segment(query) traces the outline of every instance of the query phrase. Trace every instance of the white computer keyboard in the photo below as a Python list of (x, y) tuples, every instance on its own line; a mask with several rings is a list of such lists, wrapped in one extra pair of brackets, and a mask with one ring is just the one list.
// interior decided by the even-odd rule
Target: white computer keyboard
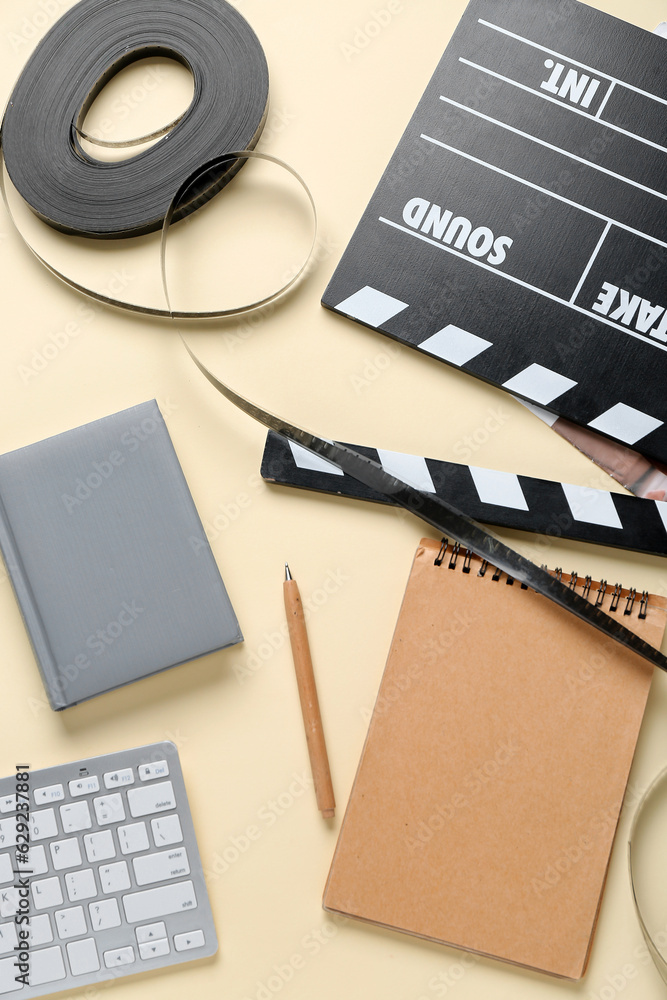
[(217, 940), (177, 750), (172, 742), (164, 742), (39, 770), (22, 772), (0, 780), (0, 996), (13, 995), (27, 1000), (154, 968), (169, 966), (209, 956), (217, 951)]

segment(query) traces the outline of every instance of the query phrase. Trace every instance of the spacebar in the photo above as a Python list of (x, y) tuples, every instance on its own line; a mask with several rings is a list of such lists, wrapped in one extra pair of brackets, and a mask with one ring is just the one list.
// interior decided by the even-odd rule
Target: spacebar
[(192, 881), (187, 881), (129, 894), (123, 896), (123, 903), (126, 919), (130, 923), (150, 920), (156, 917), (172, 914), (177, 912), (195, 909), (198, 905)]

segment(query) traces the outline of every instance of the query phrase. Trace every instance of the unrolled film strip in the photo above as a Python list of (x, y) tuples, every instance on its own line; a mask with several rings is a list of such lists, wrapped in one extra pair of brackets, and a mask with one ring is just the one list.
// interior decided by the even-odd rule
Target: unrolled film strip
[(606, 613), (597, 603), (593, 605), (564, 582), (508, 546), (454, 505), (395, 476), (390, 475), (379, 463), (355, 450), (309, 432), (247, 400), (222, 381), (201, 362), (180, 335), (192, 360), (212, 386), (235, 406), (251, 417), (309, 451), (333, 463), (371, 489), (391, 497), (393, 502), (491, 564), (499, 571), (535, 590), (557, 606), (597, 629), (605, 635), (667, 672), (667, 658), (661, 651), (626, 627), (621, 620)]
[[(667, 502), (649, 500), (590, 488), (356, 445), (347, 445), (380, 464), (386, 472), (461, 508), (476, 520), (499, 527), (522, 530), (557, 538), (561, 537), (659, 555), (667, 555)], [(374, 491), (338, 468), (270, 430), (267, 437), (261, 468), (263, 479), (274, 483), (348, 497), (390, 504), (391, 497)]]
[(637, 884), (635, 868), (636, 848), (636, 835), (637, 829), (641, 822), (641, 818), (645, 808), (655, 797), (661, 788), (664, 796), (667, 777), (667, 769), (664, 769), (654, 780), (644, 794), (637, 807), (632, 822), (628, 843), (628, 860), (630, 881), (634, 904), (642, 932), (649, 952), (663, 980), (667, 985), (667, 959), (656, 943), (645, 919), (637, 888)]

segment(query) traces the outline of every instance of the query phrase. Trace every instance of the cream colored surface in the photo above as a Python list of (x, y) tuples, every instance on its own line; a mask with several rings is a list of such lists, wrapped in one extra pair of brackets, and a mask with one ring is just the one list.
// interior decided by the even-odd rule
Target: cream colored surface
[[(25, 249), (3, 211), (0, 215), (0, 261), (3, 277), (0, 451), (10, 450), (149, 398), (157, 397), (244, 630), (245, 644), (56, 715), (44, 706), (42, 687), (10, 585), (0, 572), (0, 771), (10, 773), (16, 760), (29, 759), (33, 768), (167, 738), (178, 742), (221, 943), (217, 960), (164, 975), (146, 975), (115, 985), (118, 996), (139, 1000), (157, 989), (164, 1000), (189, 995), (230, 1000), (421, 1000), (447, 996), (468, 1000), (515, 1000), (566, 997), (659, 1000), (665, 988), (646, 956), (630, 899), (624, 844), (635, 799), (667, 760), (667, 677), (656, 676), (611, 866), (590, 967), (584, 982), (574, 986), (485, 961), (462, 960), (460, 953), (353, 922), (334, 921), (320, 909), (321, 895), (416, 544), (424, 532), (422, 523), (389, 509), (262, 486), (258, 473), (265, 432), (221, 398), (194, 369), (173, 330), (160, 323), (88, 303), (50, 277)], [(320, 296), (464, 8), (463, 0), (391, 3), (392, 16), (380, 30), (368, 26), (388, 3), (238, 0), (265, 47), (272, 81), (271, 113), (261, 149), (288, 161), (309, 181), (321, 216), (316, 265), (291, 298), (263, 314), (211, 325), (190, 335), (203, 359), (240, 391), (286, 417), (330, 437), (589, 485), (619, 488), (508, 396), (321, 309)], [(308, 781), (308, 760), (282, 604), (283, 566), (287, 559), (311, 611), (309, 631), (339, 811), (335, 822), (322, 822)], [(556, 541), (544, 556), (531, 536), (507, 532), (506, 541), (553, 564), (667, 594), (667, 569), (661, 559)], [(30, 51), (68, 0), (16, 0), (2, 11), (0, 77), (3, 102)], [(665, 18), (664, 0), (599, 0), (596, 6), (649, 29)], [(158, 124), (179, 110), (177, 92), (156, 89)], [(136, 119), (117, 114), (118, 137), (146, 130), (141, 100)], [(118, 260), (107, 274), (130, 291), (142, 280)], [(211, 232), (201, 252), (209, 259), (217, 247)], [(254, 263), (237, 258), (239, 273)]]

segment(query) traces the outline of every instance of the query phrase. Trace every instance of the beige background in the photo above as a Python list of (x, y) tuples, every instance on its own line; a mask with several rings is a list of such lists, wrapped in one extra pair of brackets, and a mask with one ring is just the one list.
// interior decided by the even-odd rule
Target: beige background
[[(650, 999), (664, 996), (664, 987), (646, 956), (630, 899), (624, 844), (637, 795), (667, 761), (667, 678), (656, 676), (587, 976), (582, 984), (563, 983), (353, 922), (332, 921), (320, 908), (321, 894), (416, 544), (424, 532), (422, 524), (390, 509), (263, 486), (257, 475), (265, 432), (221, 398), (198, 374), (170, 328), (85, 301), (51, 277), (29, 255), (3, 209), (0, 213), (0, 263), (3, 279), (0, 451), (7, 451), (153, 397), (158, 399), (244, 631), (245, 644), (56, 715), (44, 706), (42, 687), (10, 585), (0, 571), (0, 772), (9, 773), (17, 759), (29, 758), (34, 768), (168, 738), (179, 745), (222, 949), (215, 960), (166, 975), (143, 976), (115, 985), (116, 996), (138, 1000), (157, 988), (165, 999), (191, 994), (240, 1000), (281, 996), (294, 1000), (422, 1000), (445, 996), (499, 1000), (564, 997)], [(215, 324), (191, 336), (204, 358), (235, 387), (278, 413), (329, 437), (616, 490), (612, 482), (506, 395), (321, 309), (320, 296), (464, 8), (464, 0), (395, 2), (382, 30), (366, 29), (386, 1), (355, 0), (310, 4), (303, 0), (238, 0), (265, 47), (272, 80), (271, 115), (261, 148), (292, 163), (312, 187), (320, 215), (317, 264), (285, 304), (252, 317)], [(339, 810), (330, 826), (319, 817), (308, 781), (309, 768), (282, 606), (283, 563), (288, 559), (312, 612), (309, 626)], [(546, 557), (550, 563), (667, 594), (667, 571), (661, 559), (555, 541)], [(69, 0), (13, 0), (0, 19), (0, 84), (4, 103), (30, 51)], [(145, 92), (130, 115), (121, 112), (123, 88), (110, 105), (109, 137), (143, 133), (146, 120), (166, 121), (183, 97), (179, 74), (149, 92), (142, 82), (143, 67), (125, 89)], [(595, 6), (651, 30), (667, 16), (664, 0), (601, 0)], [(101, 285), (117, 280), (139, 297), (144, 279), (133, 265), (125, 276), (117, 248)], [(504, 539), (538, 558), (534, 536), (506, 532)], [(211, 228), (204, 253), (210, 259), (217, 249)], [(662, 910), (657, 928), (667, 930), (667, 910)]]

